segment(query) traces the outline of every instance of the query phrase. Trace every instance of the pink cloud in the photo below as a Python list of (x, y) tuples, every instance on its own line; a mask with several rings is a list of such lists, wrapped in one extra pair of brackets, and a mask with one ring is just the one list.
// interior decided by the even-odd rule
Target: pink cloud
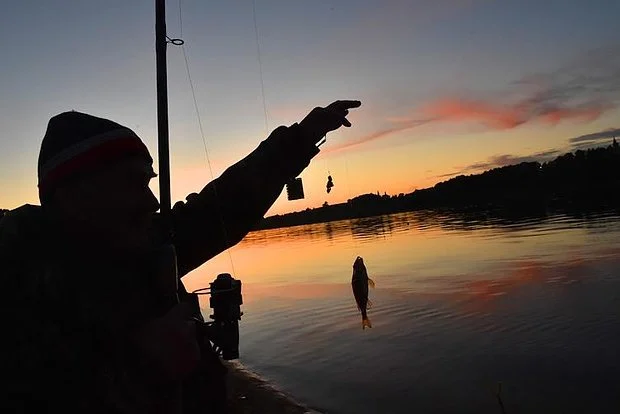
[(481, 121), (494, 128), (503, 129), (514, 128), (524, 122), (522, 114), (516, 108), (496, 106), (483, 102), (479, 102), (468, 100), (448, 99), (444, 99), (425, 105), (420, 112), (432, 118), (436, 121)]
[(590, 122), (595, 120), (601, 116), (606, 110), (611, 109), (611, 107), (597, 106), (598, 107), (575, 109), (555, 109), (541, 115), (541, 118), (545, 121), (554, 124), (558, 123), (564, 119), (575, 118), (579, 119), (585, 122)]
[(589, 122), (594, 121), (606, 112), (619, 106), (620, 102), (620, 44), (594, 50), (579, 56), (571, 63), (548, 73), (531, 74), (512, 83), (503, 91), (494, 98), (484, 100), (473, 96), (459, 97), (449, 94), (422, 104), (403, 115), (394, 115), (387, 117), (377, 117), (376, 123), (380, 126), (377, 130), (334, 148), (333, 151), (339, 151), (391, 136), (396, 133), (432, 123), (452, 123), (461, 124), (474, 122), (481, 123), (488, 128), (500, 130), (512, 129), (530, 123), (540, 123), (548, 125), (554, 125), (564, 121)]
[(389, 126), (359, 137), (355, 140), (326, 148), (324, 153), (336, 153), (374, 141), (386, 138), (394, 134), (416, 128), (426, 124), (444, 122), (481, 122), (489, 128), (501, 130), (512, 129), (527, 123), (538, 121), (554, 125), (565, 120), (575, 120), (583, 122), (590, 122), (601, 116), (607, 110), (612, 106), (596, 105), (589, 107), (572, 108), (552, 107), (542, 107), (530, 102), (524, 102), (513, 104), (504, 104), (456, 98), (449, 98), (435, 101), (423, 106), (411, 116), (401, 116), (385, 118)]
[(594, 120), (609, 108), (600, 104), (595, 104), (590, 107), (585, 106), (573, 108), (548, 106), (531, 100), (514, 104), (505, 104), (453, 98), (440, 100), (426, 105), (419, 111), (424, 115), (431, 118), (435, 121), (455, 121), (459, 122), (470, 121), (479, 121), (494, 129), (511, 129), (526, 123), (540, 120), (547, 123), (556, 124), (564, 120), (574, 119), (589, 122)]
[(325, 148), (324, 153), (332, 153), (341, 152), (367, 143), (389, 137), (397, 133), (413, 129), (428, 124), (446, 122), (460, 123), (471, 122), (481, 122), (491, 129), (504, 130), (512, 129), (527, 123), (538, 122), (554, 125), (566, 120), (573, 120), (583, 122), (591, 122), (615, 106), (596, 103), (589, 106), (569, 107), (553, 106), (543, 102), (532, 99), (511, 104), (460, 98), (446, 98), (437, 100), (421, 106), (417, 111), (412, 111), (412, 115), (387, 117), (382, 123), (385, 127), (359, 137), (354, 140)]

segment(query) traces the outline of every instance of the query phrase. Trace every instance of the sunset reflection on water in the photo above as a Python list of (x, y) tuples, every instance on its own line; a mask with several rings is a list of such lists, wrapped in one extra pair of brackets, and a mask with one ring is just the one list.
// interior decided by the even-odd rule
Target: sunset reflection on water
[[(498, 408), (489, 387), (502, 380), (508, 393), (506, 406), (527, 413), (600, 408), (609, 407), (610, 399), (601, 397), (600, 390), (617, 391), (620, 363), (615, 351), (620, 344), (620, 279), (620, 220), (611, 213), (586, 218), (567, 215), (513, 219), (420, 212), (254, 232), (230, 251), (236, 277), (243, 281), (244, 316), (241, 322), (241, 362), (311, 405), (336, 413), (411, 412), (411, 408), (449, 412), (495, 412)], [(357, 255), (362, 256), (377, 287), (369, 292), (374, 305), (369, 314), (374, 329), (363, 331), (351, 290), (352, 263)], [(186, 278), (189, 290), (205, 286), (220, 272), (231, 272), (231, 261), (225, 252)], [(208, 316), (208, 302), (202, 301), (203, 309)], [(550, 384), (544, 391), (536, 383)]]

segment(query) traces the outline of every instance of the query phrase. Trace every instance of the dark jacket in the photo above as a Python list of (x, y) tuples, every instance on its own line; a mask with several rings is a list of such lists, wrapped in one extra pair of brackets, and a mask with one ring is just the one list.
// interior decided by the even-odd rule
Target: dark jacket
[[(164, 413), (173, 411), (169, 404), (175, 400), (173, 385), (159, 379), (150, 362), (128, 339), (136, 330), (166, 310), (166, 304), (155, 282), (158, 272), (160, 237), (158, 216), (151, 245), (138, 257), (115, 257), (60, 239), (44, 210), (40, 206), (26, 205), (8, 213), (0, 221), (0, 288), (4, 295), (2, 310), (5, 319), (3, 339), (5, 346), (1, 357), (5, 388), (0, 412)], [(200, 192), (175, 205), (172, 215), (179, 276), (184, 276), (224, 250), (236, 244), (258, 223), (280, 194), (285, 183), (298, 175), (318, 152), (313, 138), (304, 135), (296, 124), (277, 129), (249, 155), (229, 168)], [(221, 368), (211, 355), (205, 355), (202, 384), (223, 380)], [(208, 395), (198, 384), (185, 385), (185, 399), (193, 393)]]

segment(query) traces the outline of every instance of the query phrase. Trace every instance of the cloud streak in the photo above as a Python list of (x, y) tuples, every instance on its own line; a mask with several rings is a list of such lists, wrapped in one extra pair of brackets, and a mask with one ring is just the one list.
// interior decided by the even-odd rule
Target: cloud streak
[(584, 121), (592, 121), (599, 117), (608, 107), (597, 104), (596, 105), (571, 108), (548, 105), (535, 99), (508, 104), (452, 98), (448, 98), (431, 103), (422, 108), (421, 112), (435, 121), (454, 121), (458, 122), (477, 121), (484, 123), (488, 127), (494, 129), (511, 129), (529, 122), (540, 120), (549, 124), (556, 124), (564, 120), (573, 119)]
[(617, 107), (620, 102), (620, 45), (597, 49), (580, 56), (575, 60), (553, 72), (529, 75), (514, 82), (504, 90), (484, 99), (474, 96), (445, 95), (422, 104), (405, 115), (385, 118), (384, 128), (342, 145), (334, 150), (341, 150), (388, 137), (396, 133), (401, 132), (431, 123), (481, 123), (487, 128), (497, 130), (505, 130), (536, 122), (548, 125), (554, 125), (564, 121), (589, 122), (595, 120), (608, 111)]
[(620, 136), (620, 128), (613, 128), (568, 139), (569, 145), (572, 147), (568, 149), (553, 149), (523, 156), (517, 156), (510, 154), (504, 154), (491, 156), (485, 161), (472, 164), (460, 167), (456, 167), (458, 171), (435, 176), (435, 178), (444, 179), (463, 174), (468, 174), (477, 173), (491, 169), (517, 164), (524, 162), (538, 162), (543, 163), (549, 161), (566, 152), (598, 146), (611, 144), (610, 139)]
[(325, 150), (325, 153), (335, 153), (350, 149), (350, 148), (359, 146), (366, 143), (384, 138), (396, 133), (409, 130), (431, 122), (433, 120), (427, 119), (421, 119), (419, 120), (414, 119), (410, 120), (399, 121), (397, 125), (376, 131), (358, 138), (354, 141), (346, 142), (329, 148)]
[(530, 75), (516, 81), (506, 90), (500, 93), (494, 98), (484, 100), (471, 97), (452, 97), (442, 98), (423, 105), (419, 112), (438, 121), (454, 121), (459, 122), (478, 121), (493, 129), (510, 129), (532, 122), (543, 122), (549, 124), (556, 124), (565, 120), (588, 122), (595, 120), (607, 111), (618, 106), (620, 87), (620, 45), (591, 51), (553, 72)]
[(620, 136), (620, 128), (612, 128), (589, 134), (582, 135), (577, 137), (571, 138), (568, 141), (570, 147), (570, 151), (590, 148), (594, 147), (605, 146), (611, 144), (611, 139), (615, 137)]
[(499, 168), (524, 162), (546, 162), (555, 158), (561, 154), (561, 151), (556, 149), (546, 150), (548, 151), (539, 152), (534, 154), (522, 156), (509, 154), (503, 154), (491, 156), (485, 161), (472, 164), (466, 166), (458, 167), (456, 172), (449, 173), (436, 176), (436, 178), (443, 179), (460, 175), (477, 173), (495, 168)]
[(570, 144), (575, 144), (585, 142), (591, 142), (603, 140), (609, 140), (609, 139), (620, 135), (620, 128), (615, 128), (584, 135), (569, 139)]

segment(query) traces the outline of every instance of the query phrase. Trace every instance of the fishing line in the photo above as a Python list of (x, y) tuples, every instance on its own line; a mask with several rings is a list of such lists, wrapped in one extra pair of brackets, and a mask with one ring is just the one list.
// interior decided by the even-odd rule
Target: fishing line
[[(207, 147), (206, 138), (201, 119), (194, 86), (191, 75), (188, 56), (183, 42), (180, 44), (185, 63), (186, 70), (192, 94), (195, 111), (199, 127), (200, 134), (202, 139), (206, 158), (212, 182), (215, 197), (219, 202), (219, 198), (214, 180), (214, 176)], [(218, 202), (216, 206), (222, 227), (225, 242), (227, 245), (229, 239), (221, 208)], [(182, 0), (179, 0), (179, 27), (180, 37), (183, 38)], [(232, 254), (229, 247), (226, 251), (227, 251), (232, 271), (235, 276), (236, 274)]]
[(353, 199), (351, 197), (350, 180), (349, 176), (348, 163), (347, 159), (345, 157), (345, 171), (347, 183), (347, 190), (348, 198), (349, 200)]
[(260, 80), (262, 101), (264, 114), (265, 126), (266, 133), (269, 133), (268, 114), (267, 110), (265, 89), (262, 63), (261, 54), (261, 50), (259, 36), (258, 26), (257, 21), (256, 4), (256, 0), (252, 0), (253, 20), (255, 32), (255, 36), (257, 55), (257, 59), (258, 63)]
[[(261, 95), (266, 133), (269, 133), (269, 117), (267, 108), (261, 46), (258, 24), (256, 4), (256, 0), (252, 0), (252, 14), (254, 29), (256, 48), (256, 55), (259, 75)], [(214, 179), (214, 176), (207, 147), (206, 138), (198, 106), (195, 89), (191, 75), (189, 60), (184, 43), (180, 43), (185, 63), (188, 80), (189, 81), (196, 115), (198, 121), (199, 129), (202, 139), (207, 162), (212, 179)], [(180, 36), (183, 37), (182, 0), (179, 0), (179, 26)], [(228, 238), (222, 214), (218, 204), (218, 210), (223, 231), (225, 236), (227, 242)], [(345, 161), (347, 180), (347, 190), (350, 198), (351, 194), (348, 170), (348, 166)], [(234, 264), (230, 250), (227, 249), (232, 269), (235, 274)], [(217, 199), (217, 192), (214, 184), (214, 191)]]
[(353, 245), (355, 249), (358, 249), (358, 243), (356, 238), (353, 232), (353, 221), (354, 205), (355, 203), (351, 195), (350, 179), (348, 165), (348, 161), (345, 156), (345, 172), (347, 184), (348, 201), (349, 213), (349, 224), (351, 232), (351, 236), (353, 241)]
[[(256, 0), (252, 0), (252, 7), (256, 46), (257, 56), (257, 60), (259, 71), (263, 109), (265, 121), (266, 134), (269, 132), (268, 116), (265, 91), (263, 69), (261, 55), (260, 38), (258, 29), (256, 7)], [(347, 180), (347, 190), (350, 201), (351, 198), (351, 193), (349, 180), (348, 165), (345, 157), (345, 165)], [(357, 241), (353, 234), (352, 219), (350, 216), (349, 220), (349, 224), (353, 241), (354, 248), (357, 249)], [(326, 140), (325, 136), (318, 144), (319, 148)], [(324, 162), (324, 168), (327, 169), (327, 161), (324, 157), (323, 164)], [(329, 168), (328, 170), (328, 175), (332, 176)], [(353, 212), (352, 208), (350, 214), (354, 213)]]

